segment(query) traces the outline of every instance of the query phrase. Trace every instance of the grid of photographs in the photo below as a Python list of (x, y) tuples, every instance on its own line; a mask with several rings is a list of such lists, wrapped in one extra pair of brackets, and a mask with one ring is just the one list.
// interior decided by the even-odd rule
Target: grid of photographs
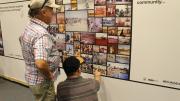
[(131, 53), (130, 54), (131, 47), (132, 25), (132, 0), (56, 0), (56, 4), (59, 4), (61, 7), (56, 10), (56, 17), (53, 17), (52, 22), (49, 28), (50, 33), (54, 34), (56, 40), (57, 48), (63, 52), (63, 59), (69, 56), (74, 56), (72, 55), (80, 54), (84, 58), (85, 62), (81, 66), (82, 73), (83, 72), (92, 74), (97, 68), (101, 72), (103, 76), (121, 79), (129, 80), (130, 59)]

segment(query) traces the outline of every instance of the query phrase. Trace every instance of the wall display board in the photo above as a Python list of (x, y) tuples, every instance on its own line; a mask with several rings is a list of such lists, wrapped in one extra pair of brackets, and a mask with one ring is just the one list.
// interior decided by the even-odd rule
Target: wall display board
[(84, 58), (85, 62), (81, 67), (82, 71), (86, 73), (93, 73), (94, 70), (98, 69), (101, 71), (102, 75), (110, 77), (128, 80), (129, 78), (130, 60), (131, 38), (132, 22), (131, 24), (132, 16), (132, 0), (56, 0), (56, 4), (62, 5), (57, 11), (56, 17), (52, 18), (52, 23), (50, 26), (50, 33), (56, 33), (57, 45), (58, 48), (64, 51), (64, 56), (71, 56), (76, 54), (80, 54)]
[(28, 3), (26, 2), (16, 2), (18, 3), (14, 3), (2, 4), (0, 6), (0, 18), (1, 22), (2, 36), (3, 39), (4, 55), (7, 56), (22, 59), (22, 54), (19, 42), (19, 37), (24, 30), (24, 28), (28, 20), (28, 13), (27, 15), (28, 9), (27, 7)]

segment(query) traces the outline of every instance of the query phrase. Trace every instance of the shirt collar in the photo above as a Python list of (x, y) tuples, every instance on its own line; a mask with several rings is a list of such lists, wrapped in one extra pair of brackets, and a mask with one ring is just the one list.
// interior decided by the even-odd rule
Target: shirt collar
[(36, 18), (30, 18), (30, 21), (43, 27), (46, 29), (48, 28), (48, 24), (47, 24), (40, 20)]

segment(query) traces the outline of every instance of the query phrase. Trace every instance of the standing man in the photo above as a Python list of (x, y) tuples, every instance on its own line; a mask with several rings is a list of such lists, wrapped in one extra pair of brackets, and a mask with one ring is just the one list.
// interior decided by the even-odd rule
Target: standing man
[(57, 74), (58, 70), (57, 71), (60, 60), (60, 56), (59, 53), (57, 49), (55, 49), (55, 42), (52, 37), (47, 30), (48, 26), (50, 23), (54, 13), (54, 9), (59, 7), (60, 6), (56, 5), (54, 1), (50, 0), (31, 0), (30, 4), (29, 5), (29, 10), (28, 15), (29, 13), (30, 20), (26, 27), (25, 26), (25, 30), (20, 37), (20, 42), (22, 50), (24, 60), (26, 65), (25, 78), (29, 85), (30, 89), (31, 89), (36, 101), (55, 101), (55, 95), (54, 84), (53, 80), (57, 77), (54, 76)]

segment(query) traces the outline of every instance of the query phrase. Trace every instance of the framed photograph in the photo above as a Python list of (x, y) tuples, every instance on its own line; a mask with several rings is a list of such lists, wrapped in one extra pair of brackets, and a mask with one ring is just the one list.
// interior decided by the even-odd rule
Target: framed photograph
[(63, 4), (70, 4), (71, 2), (71, 0), (63, 0)]
[(63, 0), (55, 0), (55, 3), (59, 5), (63, 4)]
[(118, 45), (116, 44), (108, 44), (108, 53), (111, 54), (117, 54), (118, 49)]
[(107, 54), (107, 61), (110, 62), (115, 62), (116, 56), (115, 58), (115, 54)]
[(65, 24), (65, 18), (64, 13), (57, 13), (57, 23), (60, 24)]
[(94, 18), (88, 18), (88, 28), (89, 32), (102, 32), (102, 18), (96, 18), (92, 17)]
[(108, 31), (107, 32), (108, 27), (104, 27), (103, 25), (103, 33), (107, 33)]
[(73, 37), (74, 41), (80, 41), (80, 34), (81, 36), (80, 32), (74, 32), (74, 36)]
[(102, 17), (106, 16), (106, 6), (95, 6), (95, 17)]
[(115, 4), (116, 2), (116, 0), (106, 0), (107, 2), (107, 4)]
[(128, 80), (129, 78), (129, 65), (127, 64), (123, 64), (117, 63), (107, 62), (107, 75), (111, 77), (123, 79)]
[(108, 35), (111, 36), (117, 36), (118, 34), (118, 27), (108, 27)]
[(131, 25), (131, 18), (129, 17), (116, 17), (116, 26), (121, 27), (130, 27)]
[(58, 33), (58, 24), (50, 24), (48, 28), (49, 33), (54, 34), (54, 33)]
[(70, 56), (74, 55), (74, 49), (73, 45), (69, 44), (66, 44), (66, 49), (67, 55), (71, 55)]
[(58, 32), (59, 31), (61, 33), (65, 33), (65, 24), (59, 24)]
[(81, 71), (87, 73), (92, 74), (93, 72), (93, 64), (89, 64), (83, 63), (81, 66)]
[(93, 64), (102, 65), (106, 66), (106, 62), (107, 62), (106, 58), (107, 54), (101, 53), (94, 53), (93, 56)]
[(87, 64), (92, 64), (93, 62), (92, 63), (93, 59), (92, 61), (92, 55), (85, 54), (81, 54), (81, 56), (84, 60), (84, 63)]
[(72, 3), (71, 6), (71, 10), (77, 10), (77, 4), (76, 3)]
[(74, 41), (74, 49), (80, 49), (80, 42), (78, 41)]
[(119, 36), (119, 44), (124, 45), (130, 45), (130, 41), (131, 37), (127, 37)]
[(115, 16), (116, 12), (116, 5), (107, 5), (107, 16), (111, 17)]
[(96, 45), (100, 45), (103, 46), (107, 45), (107, 33), (96, 33)]
[(65, 14), (65, 19), (66, 27), (66, 31), (83, 31), (87, 32), (88, 31), (87, 16), (87, 11), (83, 10), (84, 11), (66, 11)]
[(94, 9), (94, 0), (78, 0), (78, 10), (87, 9)]
[(107, 53), (107, 46), (100, 46), (99, 48), (99, 52), (102, 53)]
[(130, 55), (130, 45), (120, 45), (119, 43), (118, 48), (118, 54), (123, 55)]
[(132, 0), (116, 0), (116, 4), (131, 4), (132, 2)]
[(73, 44), (73, 32), (66, 32), (65, 37), (65, 42), (69, 44)]
[(95, 5), (105, 5), (106, 4), (106, 0), (95, 0)]
[(131, 5), (116, 5), (116, 16), (119, 17), (127, 17), (131, 16)]
[(56, 33), (55, 40), (57, 49), (61, 50), (65, 50), (65, 34)]
[(106, 76), (106, 66), (98, 65), (93, 64), (93, 71), (95, 72), (97, 69), (100, 73), (101, 71), (101, 75)]
[(129, 57), (130, 56), (123, 55), (116, 55), (116, 62), (118, 63), (129, 64), (129, 60), (130, 62)]
[(108, 43), (113, 44), (117, 44), (118, 42), (118, 37), (116, 36), (108, 36)]
[(95, 44), (96, 34), (94, 33), (86, 32), (82, 32), (81, 35), (81, 43), (84, 44)]
[(93, 45), (93, 51), (94, 53), (98, 53), (99, 51), (99, 46), (97, 45)]
[(116, 21), (115, 17), (104, 17), (103, 20), (103, 26), (115, 26)]
[(90, 17), (94, 17), (95, 13), (94, 15), (94, 10), (88, 10), (88, 16)]
[(118, 35), (121, 36), (126, 37), (130, 37), (131, 35), (131, 28), (129, 27), (118, 27)]
[(81, 52), (85, 54), (92, 54), (93, 52), (93, 47), (92, 46), (94, 45), (81, 44)]

